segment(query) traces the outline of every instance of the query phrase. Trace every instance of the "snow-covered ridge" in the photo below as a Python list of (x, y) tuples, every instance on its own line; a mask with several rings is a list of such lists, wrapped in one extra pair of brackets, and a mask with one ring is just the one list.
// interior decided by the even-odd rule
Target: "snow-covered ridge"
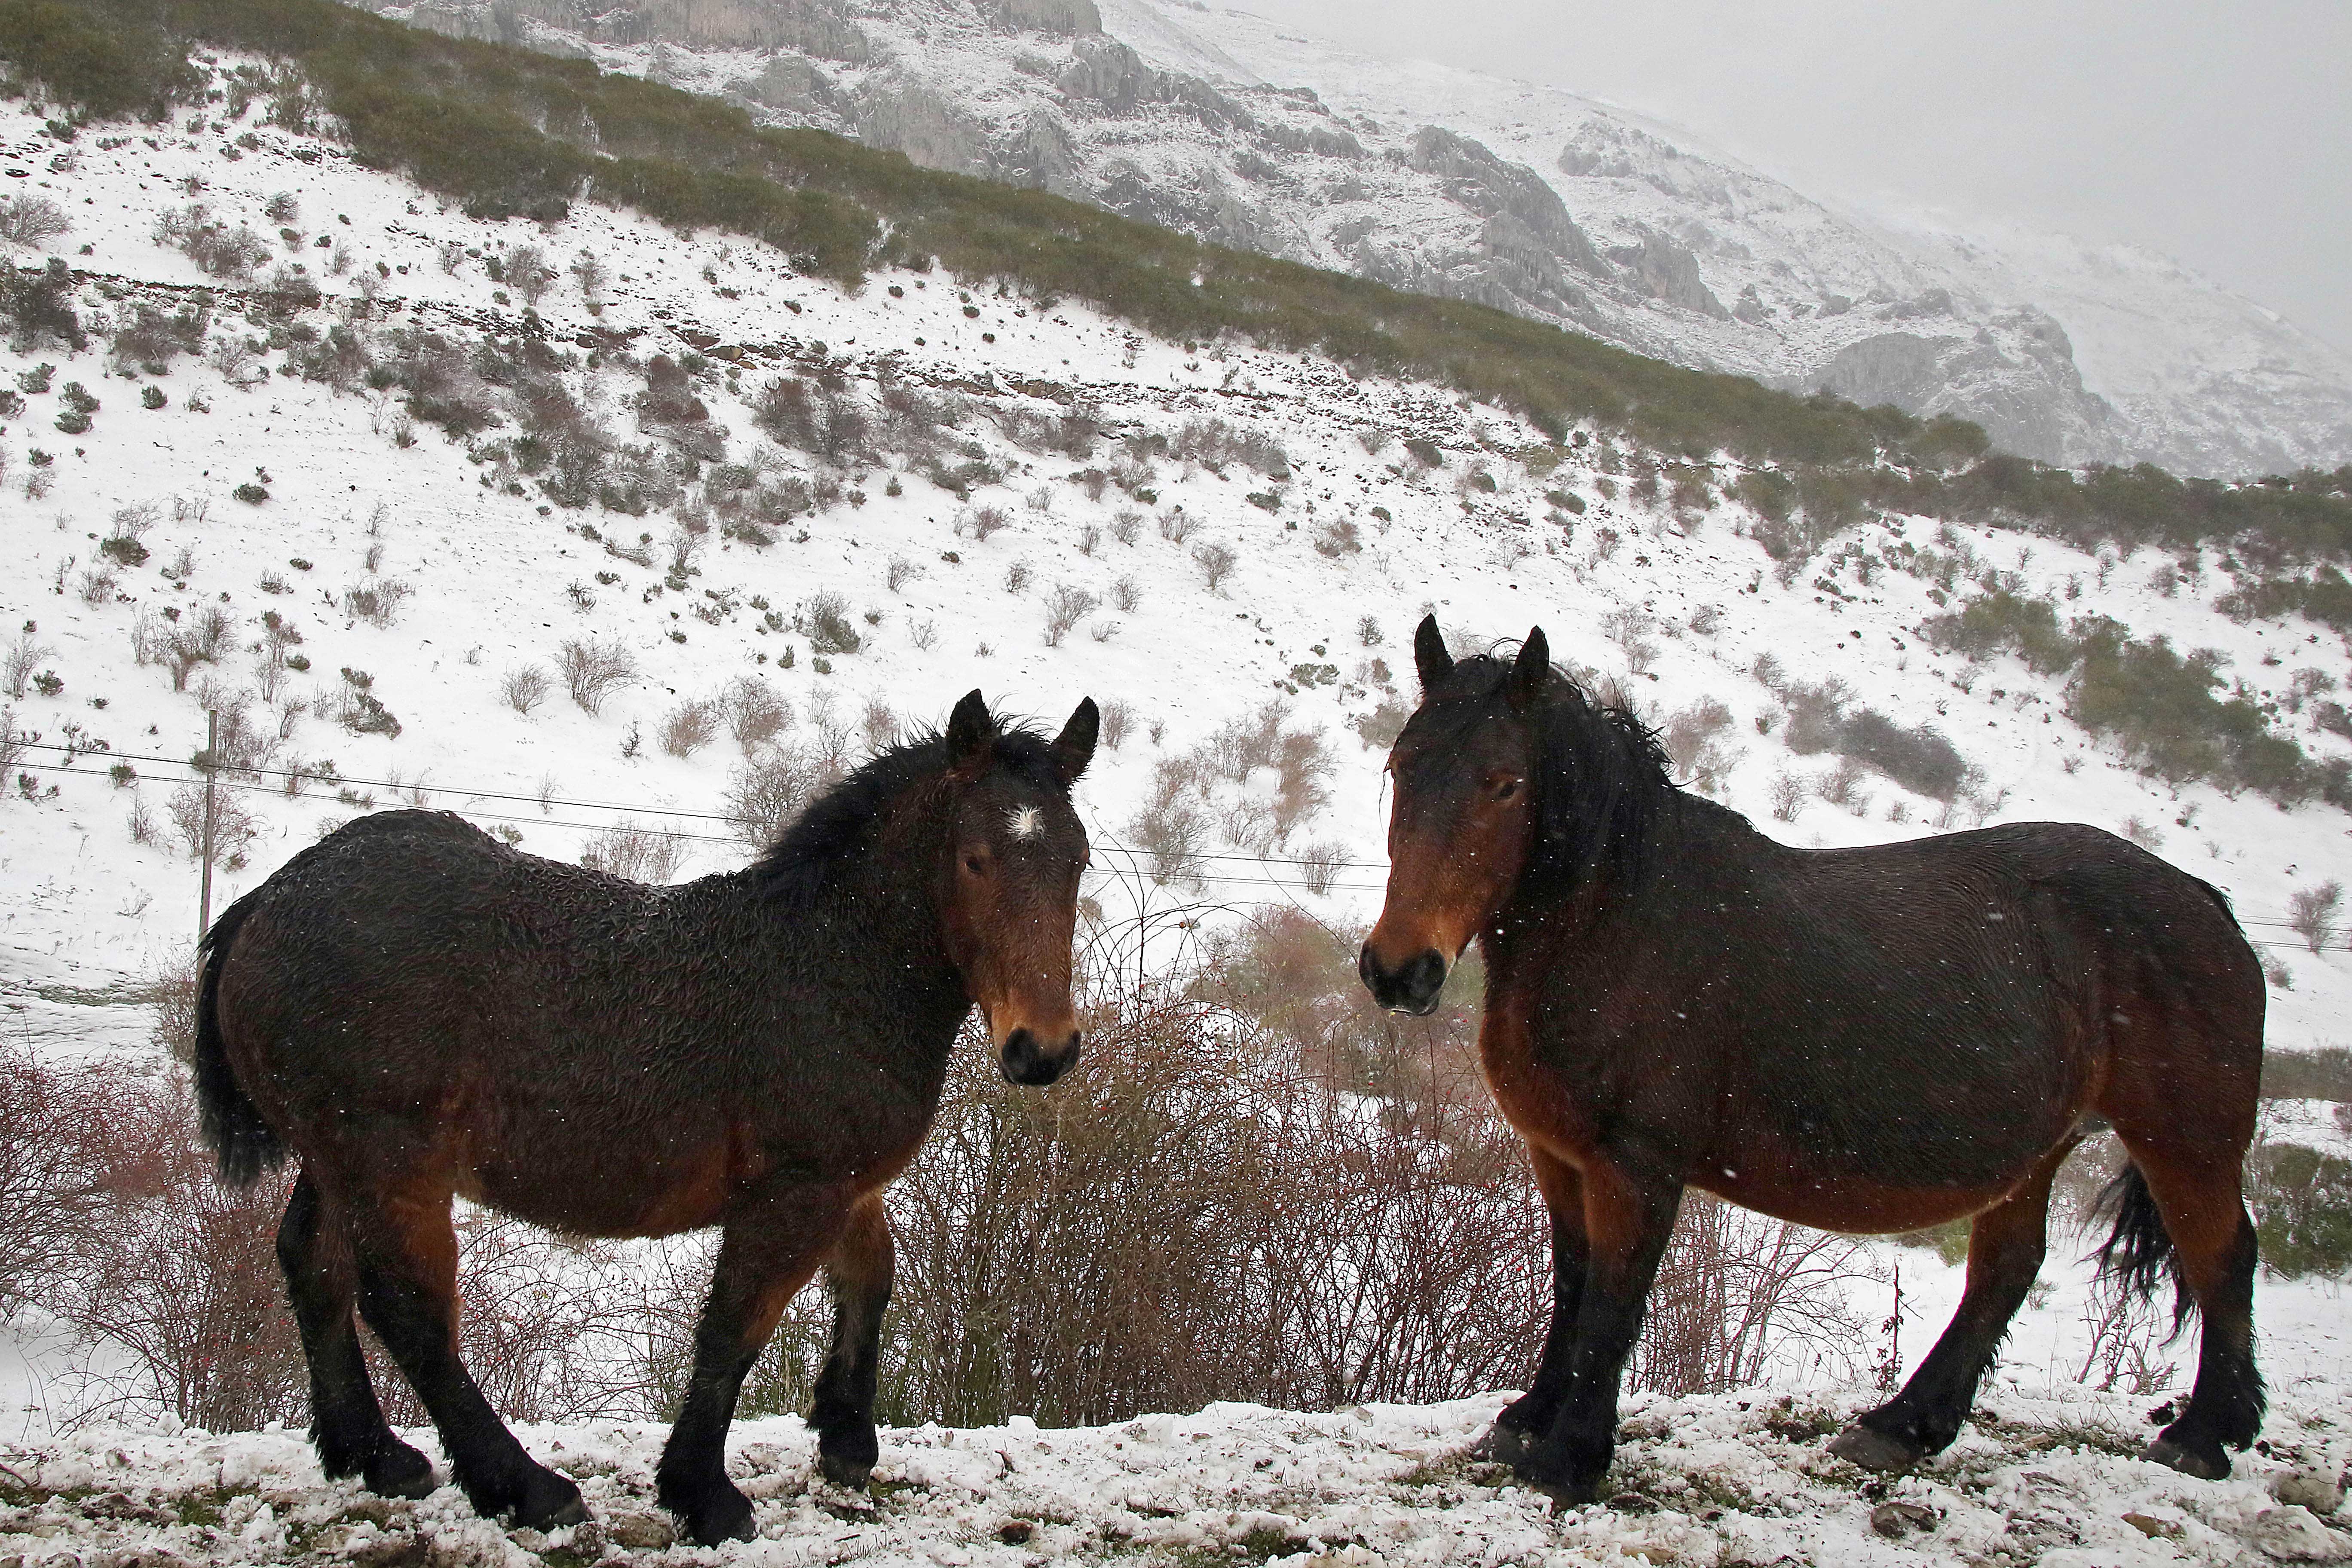
[(493, 5), (483, 0), (367, 2), (423, 26), (566, 53), (740, 102), (768, 121), (838, 130), (931, 165), (1048, 189), (1203, 237), (1548, 319), (1675, 363), (1979, 421), (2004, 448), (2064, 463), (2156, 461), (2178, 472), (2234, 476), (2352, 459), (2352, 362), (2315, 338), (2165, 260), (2021, 234), (1976, 239), (1834, 210), (1669, 128), (1574, 94), (1431, 65), (1380, 61), (1288, 34), (1243, 10), (1149, 0), (743, 0), (724, 6), (547, 0)]

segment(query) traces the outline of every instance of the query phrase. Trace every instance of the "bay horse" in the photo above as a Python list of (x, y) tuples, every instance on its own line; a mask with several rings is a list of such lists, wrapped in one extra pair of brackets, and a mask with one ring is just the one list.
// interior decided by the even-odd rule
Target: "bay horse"
[(788, 1302), (823, 1266), (837, 1289), (836, 1320), (810, 1415), (826, 1478), (862, 1487), (878, 1453), (873, 1421), (878, 1337), (894, 1268), (883, 1190), (912, 1159), (934, 1119), (952, 1041), (977, 1004), (1009, 1080), (1045, 1086), (1073, 1066), (1082, 1047), (1069, 989), (1077, 891), (1089, 848), (1068, 794), (1094, 753), (1099, 715), (1083, 700), (1056, 739), (1000, 721), (973, 690), (938, 733), (883, 752), (821, 797), (748, 869), (660, 888), (520, 853), (447, 814), (397, 810), (358, 818), (299, 854), (223, 913), (202, 943), (195, 1074), (205, 1131), (226, 1181), (247, 1184), (291, 1155), (301, 1163), (277, 1243), (311, 1376), (312, 1436), (325, 1470), (388, 1495), (421, 1497), (435, 1485), (428, 1460), (389, 1429), (355, 1337), (354, 1303), (430, 1411), (459, 1484), (477, 1511), (546, 1530), (587, 1518), (577, 1487), (532, 1459), (494, 1413), (457, 1354), (454, 1195), (572, 1235), (644, 1238), (717, 1226), (722, 1237), (683, 1404), (657, 1468), (657, 1498), (702, 1545), (752, 1536), (752, 1508), (723, 1471), (723, 1445), (741, 1384)]
[(1432, 618), (1414, 642), (1423, 701), (1394, 743), (1386, 903), (1359, 961), (1362, 980), (1384, 1007), (1425, 1014), (1467, 942), (1481, 941), (1487, 972), (1479, 1057), (1499, 1108), (1524, 1139), (1552, 1222), (1553, 1317), (1535, 1378), (1484, 1440), (1486, 1450), (1563, 1501), (1591, 1501), (1612, 1458), (1620, 1379), (1685, 1186), (1811, 1227), (1882, 1235), (1971, 1220), (1965, 1291), (1951, 1324), (1901, 1391), (1841, 1433), (1832, 1450), (1870, 1469), (1905, 1469), (1949, 1445), (2042, 1259), (2052, 1178), (2080, 1140), (2112, 1127), (2131, 1162), (2107, 1194), (2116, 1219), (2102, 1263), (2144, 1294), (2168, 1271), (2203, 1324), (2194, 1392), (2147, 1455), (2190, 1475), (2219, 1479), (2256, 1435), (2265, 1404), (2251, 1323), (2257, 1240), (2241, 1195), (2241, 1163), (2254, 1129), (2266, 998), (2260, 965), (2218, 890), (2124, 840), (2083, 825), (2024, 823), (1859, 849), (1806, 850), (1772, 842), (1735, 812), (1675, 787), (1656, 737), (1622, 703), (1603, 703), (1550, 664), (1540, 627), (1512, 658), (1451, 658)]

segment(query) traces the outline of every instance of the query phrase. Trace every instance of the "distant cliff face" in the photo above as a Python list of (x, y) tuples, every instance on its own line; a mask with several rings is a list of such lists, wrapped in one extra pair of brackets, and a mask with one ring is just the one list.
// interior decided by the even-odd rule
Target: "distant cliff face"
[(1041, 188), (1203, 237), (1556, 321), (1648, 355), (1807, 390), (1976, 419), (2004, 449), (2063, 463), (2155, 460), (2183, 471), (2232, 474), (2352, 461), (2352, 364), (2265, 313), (2172, 268), (2023, 265), (1946, 237), (1894, 234), (1837, 213), (1774, 181), (1572, 95), (1458, 72), (1356, 59), (1239, 13), (1193, 9), (1180, 0), (415, 0), (406, 5), (362, 1), (425, 26), (562, 52), (734, 100), (766, 120), (837, 131), (935, 167)]

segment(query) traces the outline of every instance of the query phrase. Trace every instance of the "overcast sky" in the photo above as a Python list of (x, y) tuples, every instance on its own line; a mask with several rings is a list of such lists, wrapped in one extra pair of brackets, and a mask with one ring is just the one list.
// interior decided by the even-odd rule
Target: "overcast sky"
[(2237, 0), (2229, 4), (2127, 4), (2120, 0), (1222, 0), (1290, 26), (1377, 55), (1429, 58), (1598, 95), (1688, 128), (1811, 195), (1864, 206), (1940, 209), (1955, 218), (2005, 217), (2096, 242), (2131, 242), (2162, 251), (2352, 352), (2352, 5), (2344, 0)]

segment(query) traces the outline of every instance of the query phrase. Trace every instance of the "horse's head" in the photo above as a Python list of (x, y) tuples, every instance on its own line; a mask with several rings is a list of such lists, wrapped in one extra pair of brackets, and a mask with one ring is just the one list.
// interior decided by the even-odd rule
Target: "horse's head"
[(1389, 837), (1391, 869), (1382, 912), (1361, 952), (1359, 972), (1376, 1001), (1390, 1010), (1425, 1016), (1434, 1009), (1452, 963), (1509, 898), (1528, 861), (1538, 825), (1533, 804), (1538, 763), (1538, 733), (1531, 716), (1551, 674), (1544, 633), (1533, 629), (1514, 662), (1482, 658), (1454, 661), (1432, 616), (1416, 630), (1415, 657), (1423, 700), (1393, 745), (1387, 766), (1394, 791)]
[(938, 874), (939, 901), (948, 953), (963, 977), (969, 998), (982, 1009), (1006, 1079), (1025, 1085), (1049, 1085), (1076, 1062), (1082, 1044), (1071, 995), (1072, 950), (1079, 879), (1090, 858), (1087, 837), (1069, 799), (1069, 789), (1091, 762), (1099, 719), (1095, 702), (1083, 699), (1057, 738), (1046, 744), (1029, 731), (1002, 731), (977, 689), (956, 705), (948, 725), (948, 829)]

